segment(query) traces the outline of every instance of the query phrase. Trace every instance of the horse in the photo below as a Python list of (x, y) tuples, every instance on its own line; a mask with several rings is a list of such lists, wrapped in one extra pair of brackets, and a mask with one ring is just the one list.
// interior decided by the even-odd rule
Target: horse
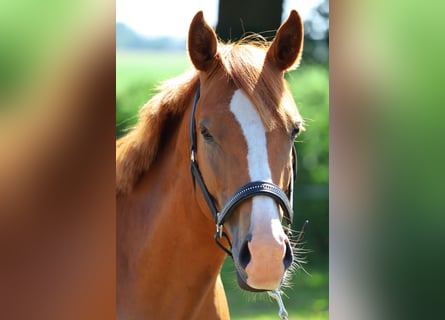
[(229, 309), (220, 275), (220, 269), (227, 254), (233, 258), (239, 285), (242, 289), (255, 292), (277, 290), (282, 286), (294, 260), (288, 226), (281, 224), (292, 220), (291, 196), (295, 171), (294, 138), (305, 127), (284, 76), (285, 72), (296, 67), (301, 59), (303, 43), (303, 23), (298, 13), (293, 9), (288, 18), (279, 28), (272, 42), (243, 40), (229, 43), (221, 43), (200, 10), (194, 17), (190, 25), (187, 44), (189, 57), (194, 68), (178, 77), (168, 80), (161, 85), (158, 93), (141, 108), (138, 122), (130, 133), (116, 141), (117, 268), (117, 319), (229, 319)]

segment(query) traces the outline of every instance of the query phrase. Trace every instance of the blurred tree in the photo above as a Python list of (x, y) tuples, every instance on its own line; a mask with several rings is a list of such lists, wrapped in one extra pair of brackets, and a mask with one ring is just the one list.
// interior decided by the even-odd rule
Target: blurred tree
[(216, 32), (222, 40), (227, 41), (231, 40), (234, 41), (240, 39), (245, 33), (250, 32), (258, 33), (267, 38), (272, 38), (281, 23), (283, 0), (245, 0), (241, 1), (237, 0), (219, 0), (219, 7), (218, 23), (216, 28)]
[(318, 5), (319, 6), (313, 8), (309, 17), (304, 23), (305, 27), (305, 34), (304, 51), (303, 56), (306, 62), (319, 63), (327, 63), (329, 54), (328, 52), (329, 42), (329, 0), (325, 0)]
[[(235, 0), (219, 0), (219, 8), (218, 21), (216, 31), (219, 37), (224, 41), (234, 41), (240, 39), (244, 34), (253, 32), (260, 34), (269, 40), (273, 38), (282, 21), (283, 0), (245, 0), (241, 1)], [(305, 21), (305, 37), (304, 52), (303, 56), (306, 63), (328, 63), (329, 31), (329, 0), (324, 0), (317, 6), (313, 8), (311, 14)]]

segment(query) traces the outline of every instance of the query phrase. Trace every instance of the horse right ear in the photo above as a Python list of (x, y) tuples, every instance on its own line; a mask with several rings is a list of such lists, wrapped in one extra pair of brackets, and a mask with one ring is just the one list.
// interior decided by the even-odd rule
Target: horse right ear
[(275, 38), (267, 52), (266, 59), (272, 63), (277, 68), (281, 71), (285, 71), (295, 65), (298, 64), (302, 54), (303, 48), (304, 26), (301, 18), (296, 10), (292, 10), (288, 18), (278, 30)]
[(217, 38), (215, 33), (212, 28), (208, 25), (204, 19), (203, 12), (199, 11), (194, 17), (190, 25), (188, 40), (188, 50), (191, 61), (196, 68), (201, 71), (209, 71), (215, 60), (215, 56), (217, 52)]

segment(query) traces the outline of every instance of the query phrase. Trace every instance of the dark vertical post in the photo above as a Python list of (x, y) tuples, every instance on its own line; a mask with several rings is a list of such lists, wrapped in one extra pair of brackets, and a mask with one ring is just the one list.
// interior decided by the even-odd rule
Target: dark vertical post
[(240, 39), (245, 33), (252, 32), (258, 33), (269, 39), (274, 36), (281, 23), (283, 0), (220, 0), (219, 5), (219, 9), (218, 22), (216, 30), (217, 34), (223, 41), (236, 40)]

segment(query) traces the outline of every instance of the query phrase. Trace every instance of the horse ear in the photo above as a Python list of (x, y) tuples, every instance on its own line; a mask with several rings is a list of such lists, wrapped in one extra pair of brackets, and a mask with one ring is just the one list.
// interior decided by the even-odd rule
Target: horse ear
[(283, 71), (287, 70), (300, 60), (303, 47), (304, 29), (302, 21), (296, 10), (292, 10), (288, 18), (282, 26), (278, 30), (276, 36), (267, 53), (266, 60), (270, 61), (274, 65), (280, 70)]
[(213, 64), (217, 50), (217, 38), (215, 33), (212, 28), (208, 25), (204, 19), (203, 12), (199, 11), (194, 17), (190, 25), (188, 40), (188, 50), (191, 61), (198, 70), (204, 71), (208, 71)]

